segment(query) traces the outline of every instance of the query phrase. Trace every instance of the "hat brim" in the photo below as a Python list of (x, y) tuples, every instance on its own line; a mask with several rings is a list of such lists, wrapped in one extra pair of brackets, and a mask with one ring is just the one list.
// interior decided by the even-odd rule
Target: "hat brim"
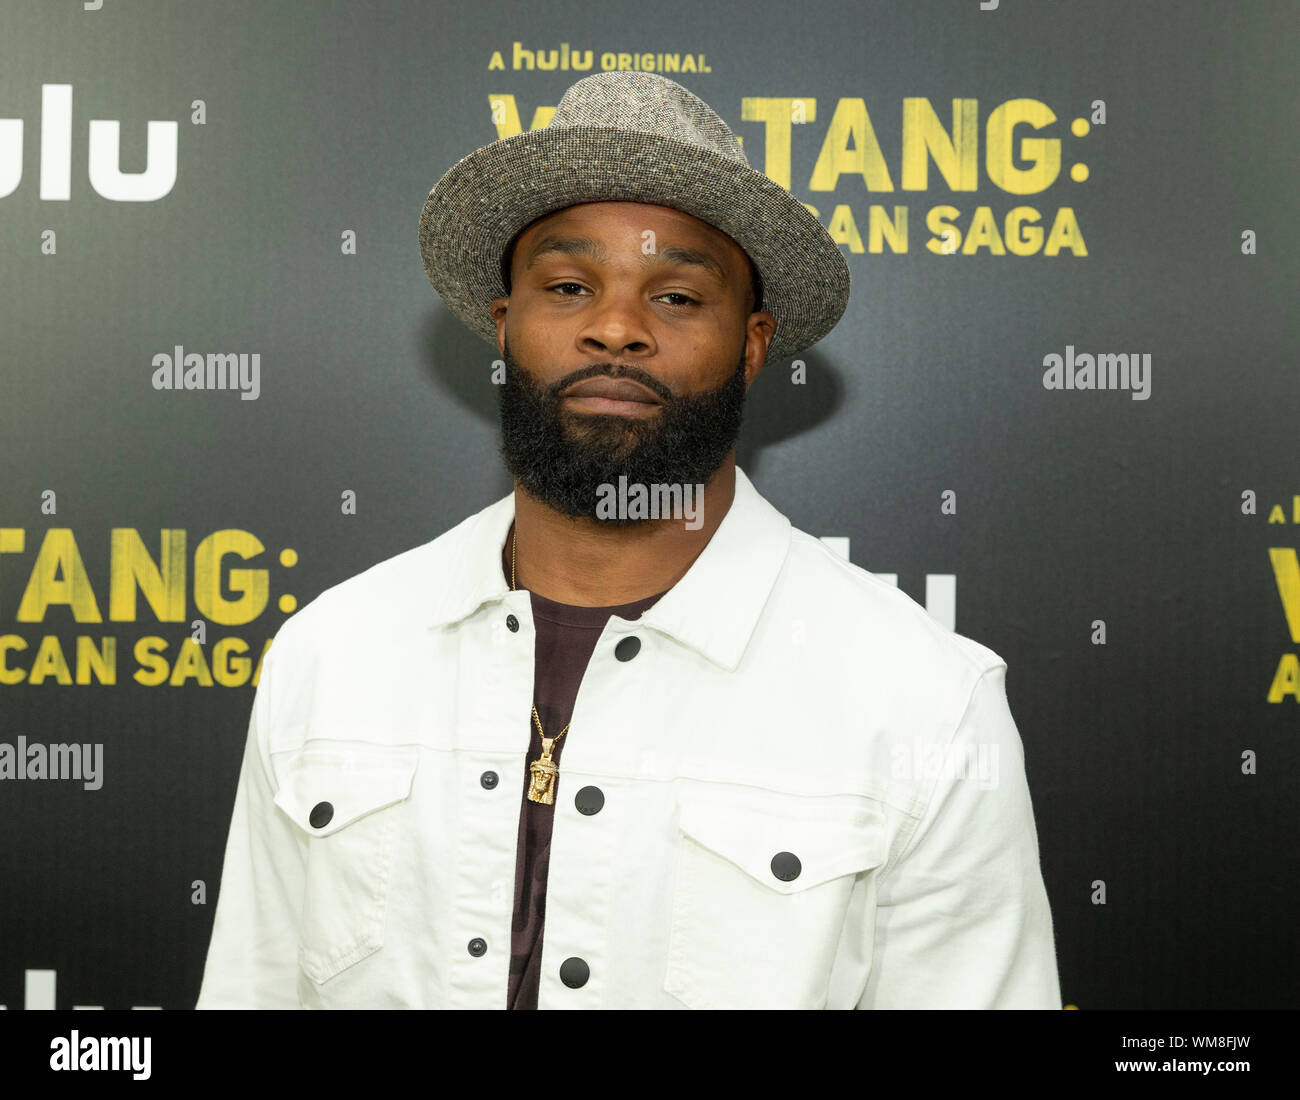
[(454, 164), (429, 194), (419, 222), (419, 246), (429, 280), (445, 303), (471, 330), (496, 346), (496, 328), (489, 311), (491, 301), (507, 294), (501, 275), (501, 255), (520, 230), (537, 218), (572, 205), (600, 201), (629, 201), (661, 205), (688, 213), (726, 233), (751, 257), (763, 280), (763, 308), (778, 322), (766, 358), (778, 360), (815, 344), (836, 325), (848, 304), (850, 272), (840, 249), (814, 215), (782, 187), (745, 164), (687, 142), (600, 125), (537, 129), (489, 144)]

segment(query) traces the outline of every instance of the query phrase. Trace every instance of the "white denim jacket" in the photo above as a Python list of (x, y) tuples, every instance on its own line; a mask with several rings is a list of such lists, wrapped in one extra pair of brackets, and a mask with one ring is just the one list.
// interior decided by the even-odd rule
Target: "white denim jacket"
[[(685, 577), (636, 621), (609, 619), (582, 679), (559, 772), (548, 877), (539, 1008), (1061, 1008), (1054, 941), (1020, 739), (1005, 698), (1005, 664), (993, 651), (942, 627), (904, 593), (844, 560), (773, 508), (737, 468), (735, 501)], [(433, 540), (329, 589), (284, 624), (262, 665), (229, 835), (212, 938), (197, 1007), (505, 1008), (507, 994), (516, 852), (533, 692), (534, 628), (528, 591), (510, 591), (499, 562), (515, 504), (510, 494)], [(604, 799), (597, 812), (578, 812), (576, 792), (594, 786)], [(629, 636), (641, 643), (629, 660), (614, 651)]]

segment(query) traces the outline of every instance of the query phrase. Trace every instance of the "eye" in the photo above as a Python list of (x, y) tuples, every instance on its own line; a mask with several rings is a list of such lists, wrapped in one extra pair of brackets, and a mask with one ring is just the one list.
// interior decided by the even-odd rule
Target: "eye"
[[(674, 298), (681, 301), (667, 303), (674, 308), (684, 308), (701, 305), (699, 301), (681, 292), (669, 292), (658, 297), (663, 299)], [(546, 288), (548, 292), (559, 292), (561, 297), (572, 297), (577, 295), (565, 293), (565, 288), (573, 288), (579, 291), (586, 290), (582, 285), (571, 281), (558, 284)]]

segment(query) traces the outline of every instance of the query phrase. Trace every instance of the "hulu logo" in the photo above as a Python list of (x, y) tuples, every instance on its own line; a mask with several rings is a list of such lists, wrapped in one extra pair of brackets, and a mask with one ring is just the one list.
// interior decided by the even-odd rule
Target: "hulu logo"
[[(177, 177), (178, 122), (148, 120), (146, 167), (142, 172), (122, 172), (120, 168), (120, 120), (111, 119), (91, 119), (88, 124), (88, 176), (92, 189), (105, 199), (122, 202), (145, 202), (158, 200), (171, 192)], [(40, 129), (39, 183), (41, 200), (64, 201), (70, 200), (73, 133), (71, 84), (43, 84)], [(0, 199), (9, 196), (19, 187), (23, 173), (23, 120), (19, 118), (0, 118)]]

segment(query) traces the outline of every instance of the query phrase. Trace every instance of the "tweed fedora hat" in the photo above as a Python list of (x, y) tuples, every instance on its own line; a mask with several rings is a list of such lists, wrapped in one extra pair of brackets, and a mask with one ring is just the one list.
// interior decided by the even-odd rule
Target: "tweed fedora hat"
[(767, 359), (787, 357), (817, 342), (835, 326), (847, 306), (850, 288), (849, 268), (838, 246), (813, 214), (781, 186), (751, 167), (733, 133), (715, 111), (680, 84), (654, 73), (612, 71), (577, 80), (564, 94), (548, 126), (491, 142), (453, 165), (430, 192), (419, 222), (419, 244), (428, 279), (449, 308), (473, 331), (496, 346), (496, 328), (489, 311), (491, 300), (507, 296), (502, 269), (503, 254), (523, 228), (546, 214), (577, 204), (604, 201), (644, 202), (684, 211), (725, 233), (747, 253), (762, 278), (762, 309), (772, 314), (777, 324)]

